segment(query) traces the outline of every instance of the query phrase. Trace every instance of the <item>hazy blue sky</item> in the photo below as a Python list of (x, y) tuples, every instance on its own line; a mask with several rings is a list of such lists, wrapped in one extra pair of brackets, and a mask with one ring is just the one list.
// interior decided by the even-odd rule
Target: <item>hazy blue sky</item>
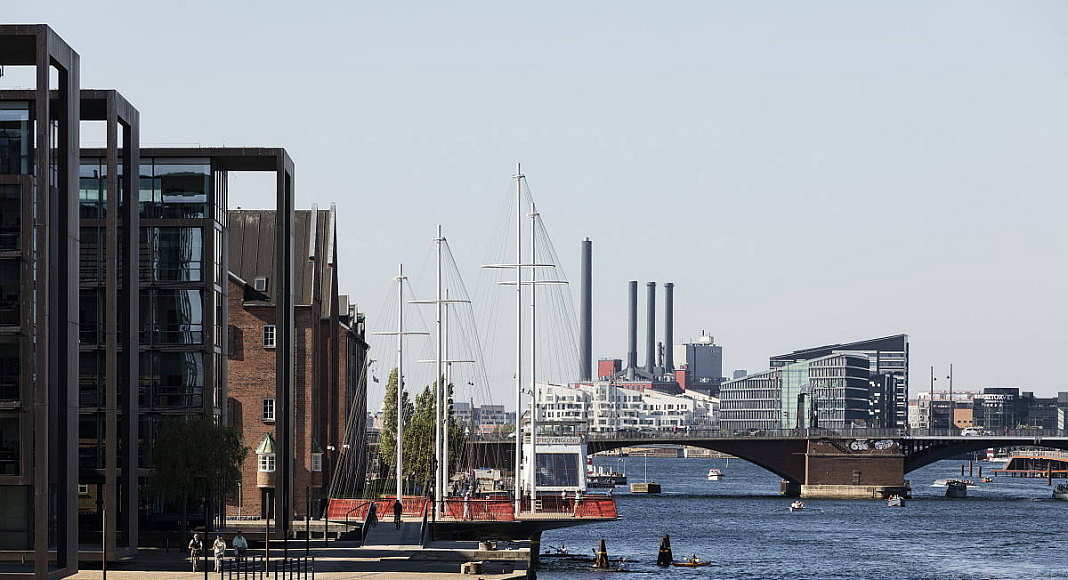
[[(1068, 387), (1063, 364), (1068, 344), (1065, 202), (1068, 132), (1068, 2), (421, 2), (7, 2), (0, 18), (6, 22), (48, 22), (81, 53), (83, 87), (118, 87), (142, 112), (142, 142), (285, 146), (296, 161), (298, 204), (339, 204), (342, 287), (367, 309), (376, 308), (398, 261), (417, 262), (425, 256), (436, 223), (445, 223), (458, 257), (474, 276), (516, 162), (521, 160), (573, 280), (577, 278), (579, 240), (588, 235), (595, 241), (595, 356), (625, 353), (625, 281), (676, 281), (677, 337), (708, 329), (725, 348), (726, 368), (766, 369), (767, 356), (805, 346), (905, 332), (911, 336), (913, 389), (926, 389), (928, 366), (955, 364), (957, 387), (1007, 385), (1048, 393)], [(263, 206), (246, 193), (233, 203)]]

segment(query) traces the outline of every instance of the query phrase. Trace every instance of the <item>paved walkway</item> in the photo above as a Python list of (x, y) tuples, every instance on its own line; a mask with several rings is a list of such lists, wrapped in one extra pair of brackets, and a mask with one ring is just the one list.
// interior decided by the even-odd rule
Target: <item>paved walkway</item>
[[(471, 546), (452, 543), (437, 545), (428, 549), (410, 545), (351, 547), (339, 543), (313, 548), (309, 555), (316, 559), (315, 578), (328, 580), (412, 578), (418, 580), (471, 580), (478, 577), (487, 580), (509, 580), (525, 577), (526, 558), (519, 562), (492, 562), (488, 564), (486, 572), (477, 576), (461, 575), (459, 570), (461, 563), (467, 559), (462, 556)], [(142, 550), (134, 561), (114, 564), (108, 569), (108, 577), (117, 580), (193, 580), (205, 577), (203, 571), (192, 573), (188, 556), (175, 552), (162, 552), (158, 550)], [(86, 569), (71, 577), (80, 580), (96, 580), (102, 578), (100, 569)], [(209, 561), (209, 579), (218, 580), (220, 575), (211, 571), (214, 563)], [(303, 549), (291, 548), (290, 554), (303, 556)], [(262, 555), (262, 550), (251, 550), (250, 554)], [(271, 556), (279, 555), (279, 551), (272, 547)], [(401, 535), (405, 540), (406, 529), (402, 525)], [(388, 528), (395, 530), (391, 522)]]

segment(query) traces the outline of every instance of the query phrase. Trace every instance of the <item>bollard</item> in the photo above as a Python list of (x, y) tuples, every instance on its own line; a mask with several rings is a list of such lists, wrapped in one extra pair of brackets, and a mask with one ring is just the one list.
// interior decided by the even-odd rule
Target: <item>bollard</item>
[(597, 569), (607, 569), (609, 566), (608, 562), (609, 562), (605, 541), (602, 537), (599, 542), (593, 567)]
[(964, 477), (965, 473), (965, 468), (963, 462), (961, 465), (961, 477)]
[(657, 561), (657, 565), (663, 567), (670, 566), (673, 560), (673, 557), (670, 544), (670, 535), (666, 535), (662, 537)]

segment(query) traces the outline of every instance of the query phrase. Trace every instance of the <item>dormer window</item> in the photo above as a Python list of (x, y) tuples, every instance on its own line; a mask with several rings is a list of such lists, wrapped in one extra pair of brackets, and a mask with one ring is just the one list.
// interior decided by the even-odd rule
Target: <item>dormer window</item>
[(274, 472), (276, 469), (276, 459), (274, 447), (274, 441), (270, 434), (266, 434), (257, 447), (255, 451), (257, 456), (258, 472)]

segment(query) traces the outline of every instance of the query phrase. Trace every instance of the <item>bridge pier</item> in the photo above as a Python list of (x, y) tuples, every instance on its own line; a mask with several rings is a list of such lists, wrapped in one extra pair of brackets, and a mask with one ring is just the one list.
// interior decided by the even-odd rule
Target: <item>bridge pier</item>
[(904, 480), (905, 458), (900, 441), (891, 439), (825, 439), (809, 439), (805, 455), (804, 481), (800, 484), (789, 482), (783, 486), (784, 490), (794, 492), (804, 498), (819, 498), (864, 499), (883, 498), (896, 494), (907, 495), (908, 490)]

